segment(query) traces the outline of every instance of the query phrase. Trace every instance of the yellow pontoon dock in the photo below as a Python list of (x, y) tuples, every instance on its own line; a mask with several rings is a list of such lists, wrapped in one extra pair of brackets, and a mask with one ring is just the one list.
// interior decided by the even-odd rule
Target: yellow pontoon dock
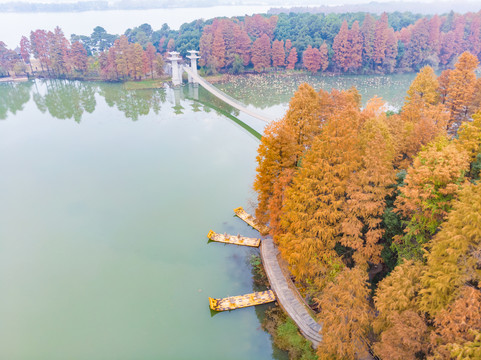
[(238, 235), (237, 236), (225, 234), (221, 234), (217, 233), (212, 230), (210, 230), (207, 236), (210, 240), (223, 243), (238, 245), (256, 247), (260, 246), (260, 239), (245, 237)]
[(256, 218), (246, 212), (245, 211), (242, 207), (237, 207), (239, 208), (234, 209), (235, 214), (240, 218), (243, 220), (248, 224), (257, 230), (262, 234), (260, 235), (267, 235), (269, 232), (269, 228), (266, 226), (258, 222)]
[(274, 292), (271, 290), (266, 290), (268, 291), (257, 292), (249, 294), (218, 299), (209, 297), (210, 308), (215, 311), (224, 311), (247, 307), (257, 305), (268, 303), (272, 302), (276, 300)]

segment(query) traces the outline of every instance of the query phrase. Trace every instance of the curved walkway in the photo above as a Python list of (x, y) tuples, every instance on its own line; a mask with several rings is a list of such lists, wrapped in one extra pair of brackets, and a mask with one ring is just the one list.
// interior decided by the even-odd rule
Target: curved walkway
[(227, 96), (221, 91), (208, 82), (197, 74), (196, 74), (188, 67), (183, 67), (184, 71), (207, 90), (220, 99), (233, 107), (249, 115), (267, 123), (269, 123), (274, 120), (245, 107)]
[(320, 335), (321, 325), (316, 322), (307, 311), (304, 304), (295, 296), (289, 287), (286, 279), (279, 265), (277, 258), (278, 251), (273, 242), (272, 238), (266, 238), (261, 241), (260, 253), (263, 265), (272, 288), (276, 294), (279, 303), (297, 325), (301, 332), (307, 339), (311, 341), (316, 349), (323, 336)]

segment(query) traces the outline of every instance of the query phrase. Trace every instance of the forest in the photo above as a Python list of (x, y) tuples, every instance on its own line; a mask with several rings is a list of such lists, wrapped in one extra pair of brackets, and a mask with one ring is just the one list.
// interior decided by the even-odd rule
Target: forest
[(443, 71), (438, 77), (431, 66), (424, 66), (410, 86), (401, 111), (396, 114), (386, 111), (382, 98), (374, 97), (362, 109), (357, 89), (316, 91), (307, 84), (302, 84), (292, 98), (288, 110), (282, 119), (268, 125), (258, 150), (257, 171), (254, 188), (258, 196), (256, 218), (271, 228), (270, 233), (287, 263), (296, 285), (316, 313), (322, 328), (323, 341), (317, 351), (318, 359), (359, 359), (369, 351), (382, 359), (398, 360), (423, 359), (481, 359), (481, 191), (481, 79), (477, 79), (475, 71), (479, 64), (478, 58), (469, 52), (463, 52), (452, 69)]
[[(443, 15), (425, 16), (404, 12), (384, 13), (380, 15), (365, 13), (323, 14), (295, 13), (268, 16), (259, 14), (251, 16), (202, 20), (183, 24), (179, 30), (172, 30), (165, 24), (158, 30), (154, 30), (148, 23), (126, 31), (122, 36), (109, 34), (101, 27), (96, 27), (90, 36), (72, 34), (69, 41), (59, 27), (51, 31), (38, 29), (23, 37), (15, 50), (9, 49), (0, 40), (0, 73), (33, 71), (52, 78), (101, 79), (110, 81), (137, 80), (162, 76), (167, 51), (178, 51), (183, 56), (191, 49), (200, 50), (200, 69), (204, 74), (258, 72), (300, 69), (315, 73), (321, 72), (367, 74), (418, 71), (427, 64), (437, 70), (452, 68), (460, 54), (467, 51), (479, 58), (481, 50), (481, 12), (458, 14), (453, 12)], [(33, 58), (38, 65), (32, 66)]]

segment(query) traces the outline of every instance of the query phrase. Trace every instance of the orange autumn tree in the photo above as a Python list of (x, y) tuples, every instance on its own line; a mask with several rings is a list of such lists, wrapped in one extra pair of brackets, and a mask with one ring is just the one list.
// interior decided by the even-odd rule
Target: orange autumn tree
[(400, 257), (408, 259), (421, 259), (423, 254), (423, 246), (432, 236), (446, 217), (452, 206), (452, 202), (464, 182), (464, 174), (468, 169), (469, 164), (466, 152), (459, 150), (455, 143), (443, 137), (425, 147), (418, 155), (409, 169), (405, 181), (405, 186), (400, 188), (401, 192), (395, 203), (397, 212), (403, 215), (407, 220), (404, 236), (396, 238), (396, 247)]
[(380, 335), (378, 342), (374, 344), (374, 351), (383, 358), (398, 360), (414, 360), (418, 352), (426, 352), (428, 345), (428, 330), (424, 320), (424, 316), (417, 305), (418, 295), (421, 288), (420, 279), (423, 266), (420, 261), (414, 262), (410, 260), (398, 265), (390, 274), (379, 283), (374, 300), (378, 315), (373, 323), (375, 332)]
[(416, 312), (409, 310), (399, 313), (393, 314), (391, 321), (393, 325), (381, 334), (380, 342), (374, 345), (374, 350), (382, 359), (399, 360), (416, 360), (420, 354), (426, 354), (428, 347), (428, 327), (422, 317)]
[(302, 166), (294, 178), (291, 186), (287, 189), (281, 218), (282, 234), (275, 237), (282, 255), (287, 261), (292, 274), (300, 281), (311, 283), (319, 282), (315, 288), (321, 288), (324, 281), (329, 279), (324, 277), (339, 267), (340, 261), (334, 249), (340, 234), (340, 225), (344, 215), (342, 208), (349, 179), (353, 171), (358, 168), (360, 159), (357, 133), (360, 121), (360, 97), (356, 90), (342, 92), (334, 91), (330, 94), (321, 91), (321, 102), (326, 103), (330, 101), (335, 111), (330, 111), (328, 106), (320, 108), (325, 112), (323, 116), (325, 122), (319, 135), (315, 137), (312, 147), (302, 159)]
[(431, 338), (431, 346), (433, 350), (435, 358), (444, 358), (449, 359), (451, 355), (452, 344), (464, 345), (464, 343), (475, 340), (475, 336), (476, 332), (481, 332), (481, 294), (480, 290), (469, 286), (464, 286), (460, 291), (459, 297), (445, 309), (440, 312), (434, 320), (435, 328)]
[(454, 300), (460, 293), (463, 286), (470, 283), (479, 283), (481, 279), (480, 263), (481, 235), (481, 188), (479, 184), (475, 185), (467, 184), (459, 195), (459, 199), (454, 202), (453, 208), (441, 229), (429, 243), (429, 252), (425, 254), (426, 268), (421, 277), (421, 286), (419, 304), (421, 310), (427, 312), (433, 319)]
[(469, 161), (472, 163), (481, 152), (481, 111), (479, 111), (472, 116), (473, 121), (463, 123), (461, 127), (458, 131), (458, 136), (457, 143), (460, 148), (466, 151), (469, 157)]
[(320, 360), (342, 359), (357, 359), (367, 355), (366, 341), (373, 315), (369, 303), (368, 299), (370, 291), (368, 285), (366, 272), (356, 267), (351, 269), (345, 268), (341, 271), (333, 281), (329, 283), (321, 294), (318, 300), (318, 304), (321, 310), (318, 316), (319, 321), (322, 325), (321, 333), (323, 338), (317, 350), (317, 355)]
[(422, 146), (427, 144), (433, 140), (438, 136), (446, 133), (449, 115), (442, 104), (438, 103), (439, 96), (438, 89), (438, 83), (434, 71), (431, 67), (425, 66), (418, 74), (408, 90), (406, 100), (400, 115), (400, 119), (393, 117), (390, 121), (391, 126), (396, 127), (395, 135), (397, 139), (397, 147), (398, 157), (395, 164), (401, 168), (406, 168), (411, 162), (413, 157), (418, 153)]
[(380, 257), (382, 246), (379, 242), (384, 232), (380, 227), (385, 207), (385, 198), (392, 191), (387, 187), (395, 182), (393, 163), (395, 153), (392, 138), (383, 116), (379, 114), (384, 104), (380, 101), (378, 110), (373, 110), (371, 104), (379, 101), (377, 97), (366, 106), (365, 112), (370, 113), (370, 118), (363, 124), (360, 134), (360, 148), (361, 161), (359, 169), (352, 175), (346, 190), (346, 200), (344, 206), (345, 217), (342, 223), (342, 233), (341, 244), (354, 249), (353, 260), (362, 268), (366, 268), (370, 264), (376, 264), (382, 261)]
[(471, 107), (474, 90), (476, 83), (476, 76), (474, 71), (477, 67), (479, 63), (477, 57), (465, 51), (459, 58), (455, 65), (455, 69), (450, 72), (445, 104), (450, 113), (450, 127), (457, 129), (463, 120), (466, 120), (472, 113), (475, 109)]
[(321, 120), (319, 96), (312, 87), (303, 83), (296, 92), (290, 102), (288, 111), (282, 120), (268, 125), (259, 147), (257, 159), (258, 165), (256, 178), (254, 182), (254, 189), (258, 195), (258, 205), (256, 211), (256, 216), (262, 223), (269, 223), (272, 230), (276, 232), (282, 202), (284, 186), (279, 184), (289, 184), (285, 177), (289, 178), (297, 167), (304, 152), (311, 147), (313, 138), (321, 131)]
[(421, 288), (420, 277), (423, 270), (423, 264), (419, 261), (408, 260), (399, 265), (385, 278), (378, 284), (374, 298), (375, 307), (378, 312), (378, 316), (374, 322), (374, 330), (379, 333), (392, 326), (392, 315), (399, 314), (407, 310), (421, 313), (417, 305), (418, 295)]
[(425, 104), (435, 105), (439, 103), (439, 95), (438, 91), (439, 85), (435, 72), (431, 66), (424, 66), (419, 72), (414, 80), (411, 84), (407, 92), (406, 102), (405, 106), (417, 100), (421, 101)]

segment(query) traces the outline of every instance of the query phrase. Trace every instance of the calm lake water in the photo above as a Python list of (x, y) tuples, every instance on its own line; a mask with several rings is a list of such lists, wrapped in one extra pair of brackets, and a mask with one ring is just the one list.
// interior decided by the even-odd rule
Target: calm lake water
[[(257, 250), (206, 242), (208, 230), (253, 236), (257, 234), (232, 214), (237, 205), (251, 210), (255, 195), (251, 189), (255, 174), (258, 138), (224, 114), (232, 113), (258, 131), (265, 125), (224, 105), (199, 88), (127, 91), (119, 84), (37, 80), (18, 84), (0, 84), (0, 292), (0, 360), (113, 359), (286, 359), (285, 354), (273, 347), (270, 336), (260, 328), (265, 307), (249, 308), (211, 316), (207, 296), (221, 297), (252, 292), (253, 288), (249, 259)], [(274, 116), (286, 110), (287, 103), (277, 98), (266, 97), (250, 105)], [(233, 97), (243, 93), (231, 91)]]
[(96, 26), (102, 26), (108, 33), (117, 34), (122, 34), (128, 29), (147, 23), (151, 25), (154, 30), (159, 30), (164, 23), (168, 24), (171, 29), (178, 29), (184, 23), (192, 22), (197, 19), (209, 19), (220, 16), (228, 17), (250, 15), (257, 13), (266, 13), (271, 6), (213, 6), (215, 7), (191, 8), (156, 9), (144, 10), (122, 10), (75, 12), (49, 13), (0, 13), (0, 40), (6, 43), (12, 49), (19, 45), (21, 37), (30, 35), (30, 31), (38, 29), (53, 30), (58, 25), (69, 39), (71, 34), (84, 35), (90, 35)]

